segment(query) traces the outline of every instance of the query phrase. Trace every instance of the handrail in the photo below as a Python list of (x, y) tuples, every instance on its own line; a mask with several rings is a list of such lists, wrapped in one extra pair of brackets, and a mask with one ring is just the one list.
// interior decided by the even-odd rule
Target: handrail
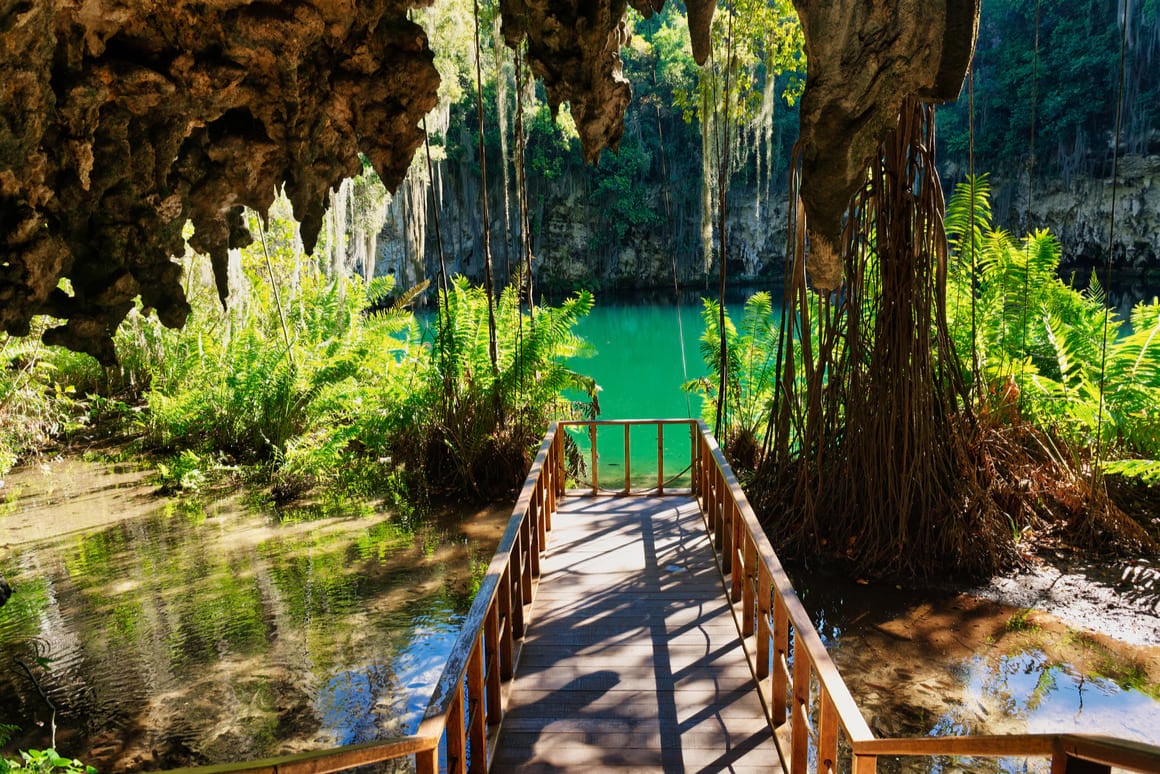
[[(704, 421), (700, 423), (701, 443), (698, 489), (707, 527), (721, 553), (722, 572), (731, 578), (730, 599), (742, 603), (739, 625), (760, 694), (772, 726), (790, 731), (775, 735), (786, 767), (795, 774), (806, 770), (810, 740), (815, 742), (819, 772), (838, 768), (838, 726), (852, 744), (874, 737), (831, 659), (723, 453)], [(820, 691), (816, 730), (811, 727), (811, 683), (816, 683)]]
[(703, 421), (694, 485), (724, 576), (729, 576), (729, 592), (743, 645), (774, 733), (777, 746), (788, 774), (806, 774), (812, 745), (818, 774), (841, 770), (839, 733), (844, 735), (850, 751), (850, 768), (853, 774), (874, 774), (880, 756), (928, 757), (941, 756), (1003, 757), (1012, 756), (1048, 757), (1054, 774), (1107, 772), (1112, 767), (1160, 773), (1160, 747), (1116, 738), (1078, 734), (1035, 734), (955, 737), (951, 736), (883, 739), (875, 738), (800, 602), (726, 458)]
[(1140, 742), (1107, 736), (1071, 733), (1045, 734), (957, 736), (872, 739), (855, 746), (855, 754), (881, 756), (929, 756), (944, 755), (980, 757), (1039, 756), (1076, 758), (1101, 766), (1152, 772), (1160, 771), (1160, 747)]
[[(583, 494), (586, 488), (592, 495), (604, 494), (621, 495), (639, 494), (644, 495), (663, 495), (689, 492), (672, 491), (665, 480), (664, 457), (664, 428), (668, 426), (684, 426), (689, 428), (690, 444), (689, 465), (676, 474), (675, 478), (684, 477), (687, 470), (692, 478), (692, 469), (697, 453), (698, 439), (701, 421), (692, 419), (671, 419), (563, 420), (557, 424), (561, 427), (584, 427), (588, 428), (591, 482), (585, 489), (568, 490), (568, 494)], [(624, 471), (623, 476), (623, 489), (608, 489), (601, 487), (598, 466), (597, 428), (613, 426), (623, 428)], [(656, 485), (652, 487), (633, 488), (632, 480), (630, 429), (638, 426), (656, 426), (657, 432)]]
[[(445, 740), (446, 769), (451, 772), (482, 772), (490, 768), (511, 682), (513, 678), (527, 623), (527, 607), (531, 604), (540, 572), (540, 554), (544, 550), (557, 498), (563, 490), (563, 435), (554, 422), (545, 436), (514, 507), (513, 514), (495, 552), (418, 729), (420, 736)], [(434, 748), (416, 753), (416, 768), (419, 774), (433, 774), (438, 768), (438, 749)]]
[(337, 748), (310, 751), (267, 759), (191, 767), (168, 770), (167, 774), (325, 774), (368, 764), (401, 758), (435, 748), (439, 739), (417, 735), (410, 735), (349, 745)]

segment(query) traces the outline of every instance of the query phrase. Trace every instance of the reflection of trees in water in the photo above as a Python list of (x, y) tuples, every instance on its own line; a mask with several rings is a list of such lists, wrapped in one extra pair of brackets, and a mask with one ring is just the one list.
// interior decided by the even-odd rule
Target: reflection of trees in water
[[(1045, 654), (1037, 649), (1025, 652), (999, 656), (994, 669), (987, 669), (982, 684), (982, 691), (990, 697), (1007, 717), (1026, 719), (1039, 708), (1045, 697), (1059, 688), (1058, 677), (1063, 671), (1063, 665), (1049, 660)], [(1025, 677), (1033, 678), (1033, 684), (1029, 681)]]
[[(415, 615), (455, 619), (471, 599), (445, 589), (448, 566), (430, 561), (450, 537), (421, 527), (418, 535), (388, 520), (352, 519), (282, 524), (262, 514), (169, 510), (43, 545), (16, 548), (1, 569), (22, 592), (0, 611), (0, 720), (29, 727), (12, 744), (27, 748), (48, 746), (48, 729), (31, 724), (32, 719), (47, 721), (35, 689), (10, 660), (24, 654), (59, 708), (58, 746), (107, 772), (246, 759), (399, 733), (401, 721), (393, 716), (397, 693), (420, 690), (398, 674), (396, 661), (413, 645)], [(50, 659), (36, 667), (38, 654)]]

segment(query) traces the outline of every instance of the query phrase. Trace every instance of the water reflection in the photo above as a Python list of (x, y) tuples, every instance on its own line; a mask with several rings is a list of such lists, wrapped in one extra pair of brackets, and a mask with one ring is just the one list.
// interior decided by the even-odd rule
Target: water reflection
[[(137, 477), (87, 471), (91, 486), (79, 493), (71, 467), (67, 484), (54, 472), (38, 483), (37, 474), (10, 477), (9, 485), (24, 488), (3, 519), (4, 527), (24, 525), (26, 540), (17, 544), (9, 530), (0, 568), (18, 592), (0, 612), (0, 721), (21, 727), (9, 748), (45, 747), (51, 743), (55, 706), (56, 744), (64, 754), (85, 758), (104, 772), (256, 758), (413, 732), (470, 601), (472, 560), (490, 556), (503, 514), (480, 517), (497, 523), (483, 538), (467, 538), (455, 519), (412, 528), (383, 514), (354, 512), (310, 520), (245, 509), (235, 495), (191, 509), (150, 496)], [(74, 496), (91, 510), (77, 531), (59, 516)], [(113, 512), (95, 515), (110, 497)], [(53, 520), (55, 537), (42, 529)], [(62, 499), (62, 485), (74, 493)]]
[[(890, 737), (1069, 732), (1106, 734), (1160, 745), (1160, 649), (1123, 644), (1095, 633), (1077, 631), (1049, 616), (1006, 607), (965, 595), (906, 592), (878, 584), (862, 585), (816, 576), (795, 583), (823, 639), (874, 733)], [(882, 761), (881, 771), (1046, 771), (1045, 760), (985, 759), (940, 758)]]

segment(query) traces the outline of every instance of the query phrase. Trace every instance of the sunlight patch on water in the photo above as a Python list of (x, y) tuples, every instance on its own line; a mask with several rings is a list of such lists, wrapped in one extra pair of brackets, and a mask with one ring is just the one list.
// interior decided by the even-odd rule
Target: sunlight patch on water
[[(801, 587), (803, 600), (850, 690), (876, 735), (890, 737), (938, 735), (1094, 732), (1160, 745), (1160, 649), (1130, 645), (1095, 633), (1078, 631), (1047, 614), (1007, 607), (967, 595), (919, 594), (876, 584), (866, 586), (814, 577)], [(1025, 761), (973, 761), (965, 769), (983, 771), (1022, 771)], [(961, 770), (964, 761), (933, 761), (934, 770)]]

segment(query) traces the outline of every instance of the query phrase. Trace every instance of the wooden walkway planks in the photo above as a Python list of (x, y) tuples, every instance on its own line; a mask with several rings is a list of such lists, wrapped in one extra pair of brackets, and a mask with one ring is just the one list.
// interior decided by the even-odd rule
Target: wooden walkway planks
[(564, 498), (556, 516), (531, 619), (492, 771), (559, 772), (616, 768), (637, 771), (778, 771), (781, 765), (745, 657), (696, 502), (689, 497), (645, 497)]

